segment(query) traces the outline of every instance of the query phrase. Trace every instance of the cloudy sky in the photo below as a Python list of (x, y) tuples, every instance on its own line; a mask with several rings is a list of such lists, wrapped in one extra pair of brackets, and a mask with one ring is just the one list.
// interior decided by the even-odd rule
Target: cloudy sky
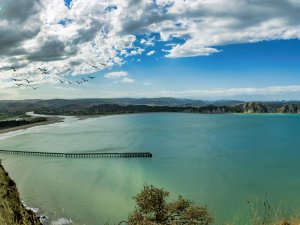
[(0, 0), (0, 99), (116, 97), (173, 97), (203, 99), (279, 100), (300, 99), (300, 0), (88, 0)]

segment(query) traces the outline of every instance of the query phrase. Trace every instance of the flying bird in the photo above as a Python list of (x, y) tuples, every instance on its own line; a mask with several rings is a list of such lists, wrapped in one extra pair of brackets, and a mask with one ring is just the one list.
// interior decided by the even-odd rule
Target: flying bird
[(82, 82), (81, 81), (77, 81), (76, 80), (77, 84), (82, 84)]
[(38, 68), (39, 70), (43, 72), (47, 72), (47, 70), (43, 68)]
[(93, 65), (92, 66), (93, 68), (98, 69), (98, 67)]
[(42, 73), (43, 74), (49, 74), (49, 73), (46, 69), (42, 68), (38, 68), (38, 71), (39, 69)]
[(12, 80), (17, 81), (22, 81), (20, 79), (12, 78)]
[(92, 76), (88, 76), (91, 80), (97, 78), (93, 76)]
[(27, 79), (23, 79), (28, 83), (30, 83), (34, 81), (30, 81)]
[(17, 71), (12, 65), (11, 67), (14, 71), (15, 73)]
[(82, 82), (87, 82), (89, 81), (83, 78), (80, 78), (84, 81)]
[(63, 83), (65, 82), (60, 79), (58, 80), (62, 83)]
[(17, 83), (16, 85), (19, 87), (24, 84)]
[(104, 63), (100, 63), (101, 65), (106, 66), (108, 65)]
[(39, 87), (31, 87), (35, 90)]
[(72, 84), (72, 82), (68, 80), (66, 81), (70, 84)]

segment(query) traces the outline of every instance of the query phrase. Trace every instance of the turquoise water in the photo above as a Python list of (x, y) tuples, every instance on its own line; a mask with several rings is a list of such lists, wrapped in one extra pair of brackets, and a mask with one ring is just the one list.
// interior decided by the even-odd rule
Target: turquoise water
[(149, 151), (153, 153), (153, 159), (134, 158), (128, 159), (122, 158), (74, 159), (29, 157), (1, 155), (5, 167), (16, 182), (23, 199), (28, 205), (39, 208), (52, 220), (62, 218), (71, 218), (77, 224), (93, 225), (108, 222), (117, 222), (126, 218), (128, 213), (133, 210), (134, 203), (131, 197), (142, 189), (142, 185), (146, 183), (165, 188), (172, 193), (170, 199), (175, 199), (179, 193), (201, 205), (207, 204), (218, 220), (230, 220), (238, 215), (245, 217), (249, 216), (247, 200), (262, 197), (268, 192), (270, 203), (276, 205), (281, 202), (290, 206), (296, 205), (300, 206), (300, 180), (299, 176), (300, 164), (299, 136), (300, 132), (300, 116), (294, 115), (212, 115), (169, 113), (153, 113), (102, 117), (83, 120), (69, 119), (63, 123), (34, 128), (12, 134), (0, 135), (0, 149), (66, 152), (110, 152)]

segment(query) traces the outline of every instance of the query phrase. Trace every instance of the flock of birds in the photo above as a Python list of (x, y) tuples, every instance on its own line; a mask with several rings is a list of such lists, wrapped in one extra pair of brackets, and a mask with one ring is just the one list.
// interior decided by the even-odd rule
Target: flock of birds
[[(15, 83), (15, 85), (19, 87), (24, 86), (29, 86), (33, 89), (35, 90), (39, 87), (31, 84), (34, 84), (34, 81), (26, 78), (21, 79), (13, 78), (12, 79)], [(84, 78), (80, 78), (79, 80), (72, 81), (70, 80), (58, 79), (57, 83), (58, 82), (60, 82), (62, 84), (68, 83), (69, 84), (77, 83), (78, 85), (83, 84), (87, 82), (96, 78), (95, 76), (88, 76)], [(43, 75), (47, 75), (50, 73), (44, 68), (37, 68)], [(15, 67), (11, 66), (11, 67), (14, 72), (17, 72), (17, 70)], [(95, 69), (99, 70), (99, 67), (92, 65), (91, 67), (95, 68)], [(108, 66), (104, 63), (99, 63), (103, 66)]]

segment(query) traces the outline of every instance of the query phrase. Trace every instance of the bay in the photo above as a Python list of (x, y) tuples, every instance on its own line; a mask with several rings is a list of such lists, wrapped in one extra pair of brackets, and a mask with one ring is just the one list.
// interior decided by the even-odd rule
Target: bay
[(116, 223), (127, 218), (128, 213), (134, 209), (134, 203), (132, 196), (139, 192), (145, 183), (164, 188), (171, 192), (170, 199), (176, 199), (179, 194), (201, 205), (207, 205), (214, 214), (218, 221), (232, 221), (236, 216), (246, 220), (249, 216), (249, 209), (246, 201), (264, 197), (266, 192), (272, 205), (282, 204), (290, 208), (300, 204), (300, 181), (299, 177), (300, 165), (299, 139), (300, 131), (300, 119), (299, 115), (273, 114), (248, 114), (210, 115), (175, 113), (150, 113), (140, 114), (109, 116), (82, 120), (69, 119), (62, 123), (32, 128), (24, 131), (0, 135), (0, 149), (6, 149), (30, 151), (61, 152), (127, 152), (148, 151), (153, 154), (153, 158), (113, 158), (79, 159), (51, 158), (4, 155), (0, 155), (5, 168), (16, 182), (22, 198), (28, 205), (39, 208), (53, 221), (63, 218), (71, 218), (75, 224), (103, 224), (107, 222)]

